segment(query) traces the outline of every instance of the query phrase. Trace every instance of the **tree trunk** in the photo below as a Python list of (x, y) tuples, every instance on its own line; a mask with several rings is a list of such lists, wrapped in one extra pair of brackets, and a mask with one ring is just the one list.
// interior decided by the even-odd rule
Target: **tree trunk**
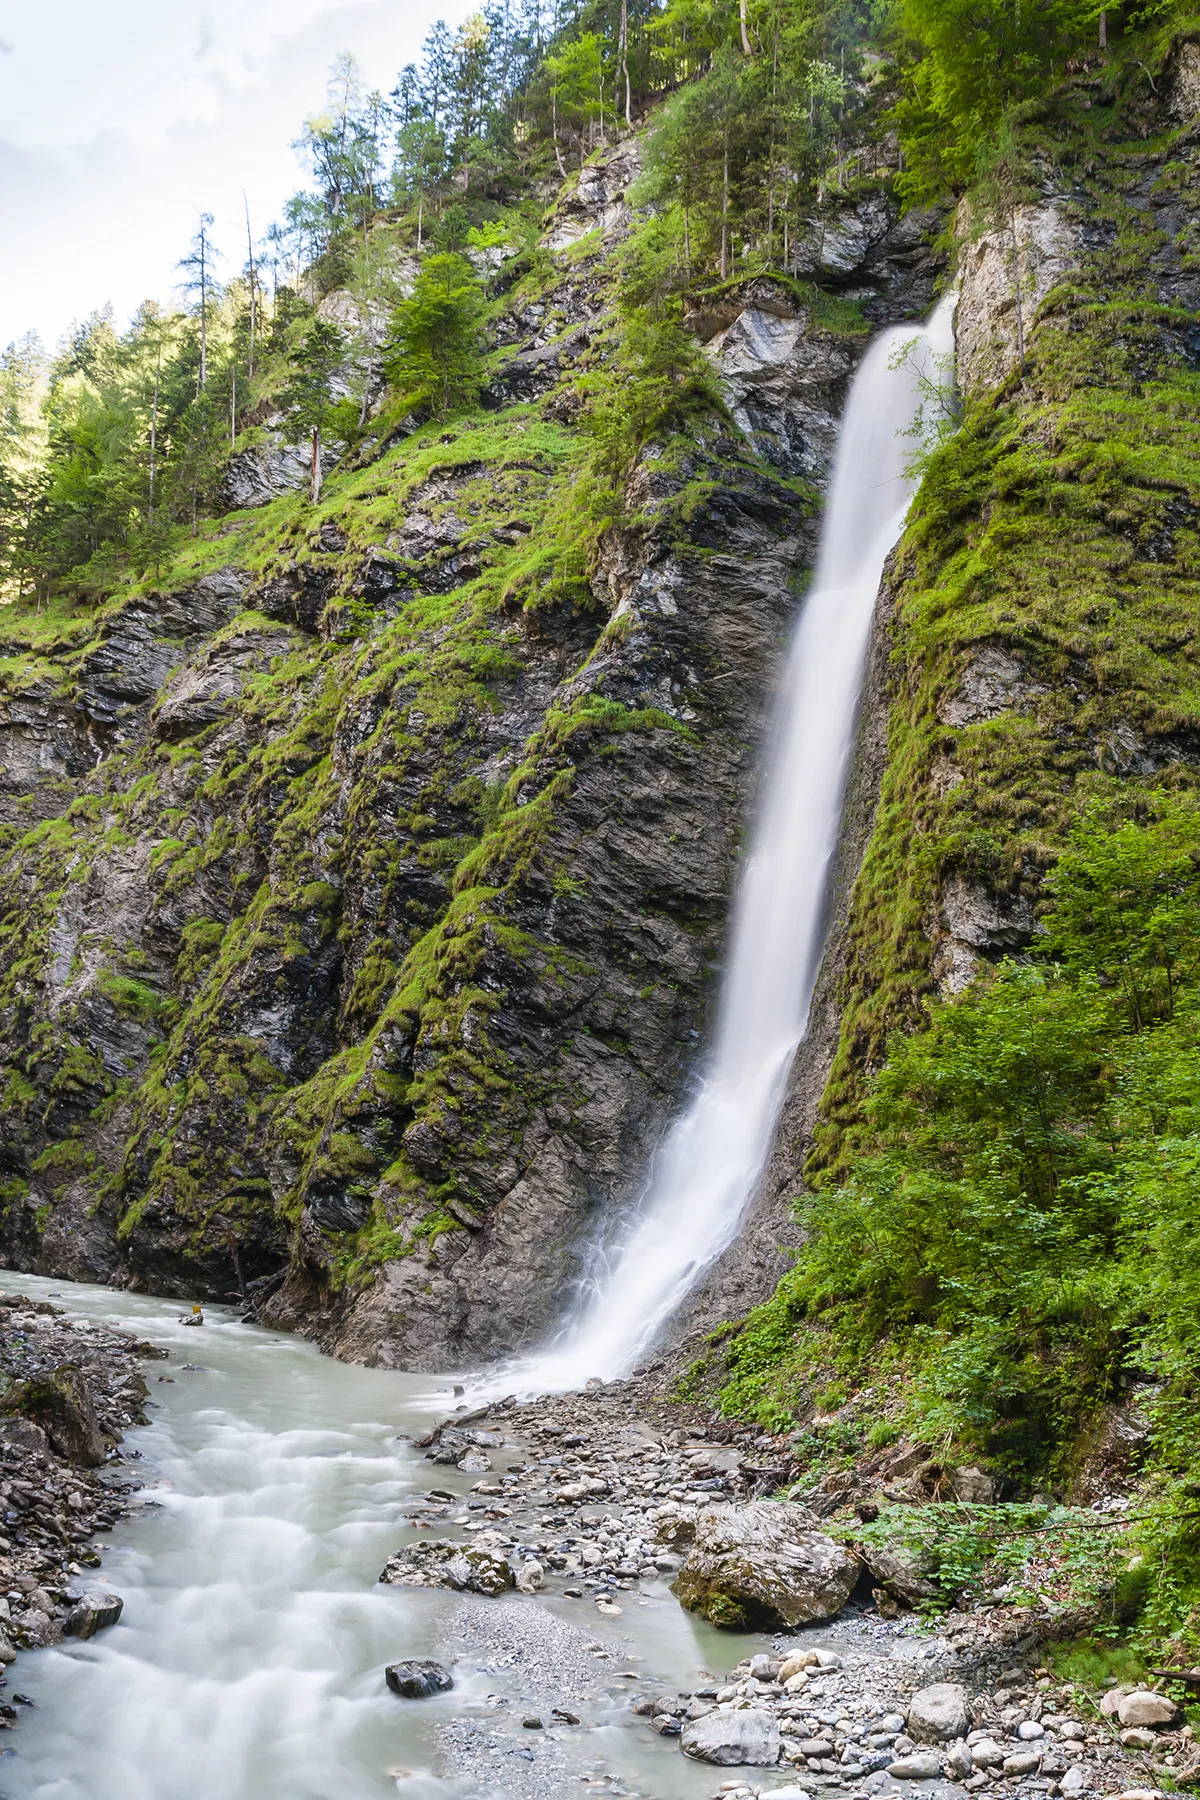
[(749, 57), (753, 54), (748, 29), (748, 9), (747, 0), (739, 0), (739, 16), (741, 39), (741, 47), (744, 55)]
[(727, 130), (724, 141), (722, 196), (720, 272), (722, 281), (727, 280), (729, 275), (729, 139)]
[(155, 372), (150, 437), (149, 488), (149, 516), (152, 523), (154, 518), (156, 473), (157, 432), (157, 422), (161, 357), (161, 348), (159, 348)]
[(552, 84), (551, 90), (552, 110), (552, 132), (553, 146), (560, 177), (565, 180), (567, 173), (560, 147), (557, 126), (556, 85)]
[(625, 121), (628, 129), (632, 129), (631, 104), (631, 85), (628, 66), (628, 0), (622, 0), (621, 8), (618, 51), (619, 71), (624, 80), (625, 92)]
[(1107, 23), (1107, 15), (1106, 10), (1102, 10), (1099, 17), (1099, 47), (1101, 51), (1106, 51), (1108, 46)]
[(243, 188), (248, 248), (248, 267), (250, 291), (250, 318), (248, 360), (248, 380), (253, 381), (255, 369), (255, 349), (257, 314), (256, 298), (257, 294), (257, 284), (252, 235), (246, 194)]
[(320, 496), (321, 484), (320, 437), (320, 426), (313, 426), (311, 436), (311, 464), (310, 487), (310, 503), (316, 505)]

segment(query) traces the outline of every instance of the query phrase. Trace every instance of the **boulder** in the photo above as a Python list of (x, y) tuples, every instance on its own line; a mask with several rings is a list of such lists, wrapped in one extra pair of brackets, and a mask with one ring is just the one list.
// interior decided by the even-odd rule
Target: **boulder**
[(86, 1595), (73, 1606), (63, 1623), (63, 1631), (67, 1635), (82, 1639), (90, 1639), (100, 1630), (115, 1624), (120, 1620), (124, 1604), (120, 1597), (109, 1592), (97, 1591)]
[(67, 1363), (24, 1382), (11, 1397), (10, 1403), (41, 1427), (56, 1453), (78, 1466), (99, 1467), (106, 1460), (106, 1445), (98, 1424), (91, 1393), (83, 1370)]
[(932, 1744), (943, 1743), (965, 1736), (972, 1726), (968, 1696), (965, 1689), (956, 1683), (937, 1683), (918, 1690), (910, 1703), (906, 1721), (908, 1733), (916, 1742)]
[(871, 1545), (862, 1547), (860, 1552), (872, 1576), (889, 1595), (909, 1607), (916, 1607), (921, 1601), (935, 1598), (936, 1588), (923, 1574), (915, 1558), (887, 1548)]
[(694, 1540), (672, 1588), (683, 1605), (719, 1627), (738, 1630), (781, 1624), (790, 1628), (836, 1617), (848, 1599), (860, 1572), (857, 1560), (831, 1538), (813, 1529), (812, 1515), (804, 1508), (787, 1502), (758, 1501), (741, 1507), (719, 1505), (702, 1510), (697, 1517)]
[(779, 1725), (773, 1715), (761, 1708), (718, 1709), (688, 1723), (682, 1732), (680, 1742), (684, 1754), (694, 1759), (723, 1766), (748, 1765), (759, 1767), (773, 1766), (779, 1760), (781, 1745)]
[(1173, 1723), (1177, 1713), (1177, 1706), (1166, 1696), (1153, 1690), (1137, 1689), (1121, 1698), (1116, 1709), (1120, 1724), (1124, 1727), (1153, 1727)]
[(444, 1587), (496, 1597), (514, 1586), (514, 1575), (507, 1558), (481, 1544), (461, 1544), (453, 1540), (442, 1539), (430, 1541), (424, 1540), (406, 1547), (389, 1559), (379, 1579), (386, 1584), (427, 1587)]
[(454, 1687), (452, 1676), (442, 1665), (433, 1660), (415, 1659), (402, 1661), (387, 1666), (385, 1673), (386, 1685), (399, 1696), (410, 1699), (424, 1698)]
[(973, 1466), (964, 1466), (953, 1470), (950, 1475), (950, 1486), (956, 1498), (964, 1503), (991, 1504), (995, 1498), (995, 1484), (992, 1478), (983, 1471)]

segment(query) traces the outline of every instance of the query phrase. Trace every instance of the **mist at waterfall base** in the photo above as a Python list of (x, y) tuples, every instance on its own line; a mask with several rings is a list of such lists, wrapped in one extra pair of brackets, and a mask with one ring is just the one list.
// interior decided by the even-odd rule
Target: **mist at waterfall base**
[(589, 1257), (591, 1270), (565, 1327), (542, 1351), (510, 1362), (477, 1384), (480, 1395), (571, 1391), (595, 1377), (609, 1380), (627, 1373), (650, 1347), (701, 1277), (733, 1240), (763, 1171), (783, 1100), (789, 1071), (805, 1030), (823, 948), (831, 869), (836, 850), (876, 600), (886, 559), (901, 535), (915, 486), (912, 464), (929, 408), (952, 390), (954, 296), (946, 296), (924, 328), (896, 327), (876, 337), (855, 374), (841, 427), (814, 580), (802, 607), (786, 666), (764, 776), (761, 806), (737, 896), (713, 1050), (701, 1087), (656, 1154), (641, 1204), (617, 1236)]

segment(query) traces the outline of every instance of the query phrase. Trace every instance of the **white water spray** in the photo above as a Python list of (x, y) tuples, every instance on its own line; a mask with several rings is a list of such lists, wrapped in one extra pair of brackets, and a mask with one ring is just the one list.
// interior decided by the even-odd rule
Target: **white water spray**
[(816, 572), (792, 644), (772, 739), (762, 807), (734, 909), (732, 939), (709, 1070), (693, 1102), (670, 1130), (654, 1161), (642, 1206), (604, 1257), (570, 1324), (538, 1354), (508, 1363), (483, 1391), (565, 1391), (627, 1373), (647, 1350), (699, 1279), (734, 1238), (767, 1159), (794, 1055), (805, 1031), (823, 945), (829, 878), (837, 841), (875, 603), (886, 558), (900, 536), (912, 497), (912, 432), (933, 392), (951, 386), (954, 300), (946, 298), (924, 329), (894, 328), (876, 338), (855, 376), (844, 414)]

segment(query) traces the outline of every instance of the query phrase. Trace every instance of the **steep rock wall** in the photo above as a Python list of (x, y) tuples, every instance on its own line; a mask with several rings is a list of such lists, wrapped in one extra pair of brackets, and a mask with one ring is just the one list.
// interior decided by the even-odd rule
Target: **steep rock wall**
[[(801, 1237), (792, 1206), (806, 1181), (848, 1166), (867, 1080), (882, 1060), (889, 1034), (920, 1021), (929, 996), (957, 994), (981, 965), (1023, 949), (1035, 935), (1042, 878), (1081, 808), (1155, 782), (1194, 782), (1200, 774), (1200, 657), (1194, 628), (1200, 591), (1200, 467), (1194, 421), (1200, 406), (1200, 275), (1195, 254), (1200, 143), (1195, 101), (1195, 44), (1183, 43), (1160, 81), (1095, 119), (1098, 82), (1081, 80), (1046, 144), (1045, 194), (997, 224), (958, 214), (958, 367), (967, 402), (964, 429), (933, 466), (907, 535), (888, 566), (880, 597), (830, 910), (830, 937), (767, 1170), (740, 1234), (678, 1319), (673, 1364), (705, 1352), (705, 1338), (743, 1315), (784, 1272)], [(1018, 302), (1027, 363), (1018, 367)]]
[[(565, 1302), (580, 1234), (636, 1190), (654, 1141), (682, 1095), (704, 1040), (740, 836), (769, 696), (815, 541), (816, 511), (847, 378), (867, 337), (861, 316), (766, 287), (734, 298), (712, 357), (730, 382), (759, 390), (748, 440), (715, 415), (644, 457), (590, 586), (558, 577), (565, 499), (580, 463), (578, 379), (610, 354), (608, 253), (626, 224), (627, 149), (576, 186), (548, 231), (552, 263), (511, 275), (483, 405), (445, 429), (378, 437), (331, 480), (318, 509), (287, 493), (216, 523), (184, 556), (170, 581), (115, 597), (95, 615), (37, 620), (11, 640), (0, 717), (6, 840), (1, 931), (4, 1255), (28, 1268), (219, 1295), (248, 1291), (269, 1320), (315, 1332), (340, 1355), (397, 1365), (443, 1365), (519, 1347)], [(864, 293), (924, 311), (931, 270), (907, 243), (898, 273), (875, 246)], [(788, 353), (759, 370), (744, 344), (764, 310), (784, 327)]]

